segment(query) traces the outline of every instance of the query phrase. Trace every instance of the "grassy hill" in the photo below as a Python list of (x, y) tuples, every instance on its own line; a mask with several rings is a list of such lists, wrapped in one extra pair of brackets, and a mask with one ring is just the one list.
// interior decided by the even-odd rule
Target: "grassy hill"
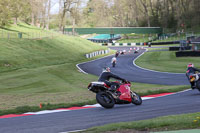
[[(75, 102), (83, 99), (88, 100), (92, 99), (91, 95), (87, 96), (88, 94), (87, 87), (88, 83), (97, 77), (91, 75), (87, 75), (80, 73), (76, 67), (76, 64), (85, 61), (86, 59), (84, 55), (87, 53), (105, 48), (99, 46), (91, 42), (81, 38), (77, 37), (62, 35), (58, 35), (52, 38), (32, 39), (10, 39), (0, 38), (0, 105), (0, 109), (14, 108), (14, 107), (26, 105), (39, 105), (39, 103), (56, 103)], [(14, 34), (22, 30), (25, 34), (28, 29), (32, 29), (31, 32), (36, 34), (36, 31), (43, 32), (41, 29), (33, 28), (30, 28), (29, 25), (22, 24), (26, 26), (10, 27), (10, 28)], [(4, 29), (4, 35), (7, 31)], [(10, 32), (8, 28), (8, 32)]]

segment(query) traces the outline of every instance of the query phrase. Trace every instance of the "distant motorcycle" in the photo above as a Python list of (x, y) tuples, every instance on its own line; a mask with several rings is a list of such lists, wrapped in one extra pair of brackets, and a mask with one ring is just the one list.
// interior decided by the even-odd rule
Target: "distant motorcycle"
[(197, 74), (193, 74), (189, 75), (189, 80), (190, 82), (194, 82), (195, 83), (195, 87), (200, 91), (200, 77), (199, 79), (200, 75), (199, 73), (195, 73)]
[(113, 61), (112, 63), (112, 67), (115, 67), (116, 63), (116, 61)]
[(117, 51), (115, 55), (116, 59), (119, 55), (119, 52)]
[(117, 60), (116, 57), (113, 57), (111, 61), (112, 65), (112, 67), (115, 67), (116, 65)]
[(127, 104), (132, 103), (136, 105), (140, 105), (142, 104), (142, 100), (140, 96), (135, 92), (130, 90), (131, 84), (129, 81), (123, 82), (125, 83), (119, 83), (118, 81), (114, 81), (119, 84), (120, 84), (119, 88), (115, 91), (111, 91), (109, 86), (103, 82), (91, 82), (88, 86), (88, 90), (92, 91), (92, 92), (96, 93), (96, 100), (102, 107), (107, 108), (113, 108), (115, 104)]

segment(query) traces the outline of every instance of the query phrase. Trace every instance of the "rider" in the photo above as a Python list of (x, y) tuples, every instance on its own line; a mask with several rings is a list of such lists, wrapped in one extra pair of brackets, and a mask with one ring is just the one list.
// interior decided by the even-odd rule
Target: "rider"
[[(186, 75), (188, 78), (189, 80), (189, 76), (193, 74), (195, 74), (196, 71), (200, 72), (200, 69), (195, 68), (194, 65), (195, 64), (189, 63), (187, 67)], [(190, 82), (192, 90), (193, 89), (195, 88), (195, 82)]]
[(119, 53), (119, 51), (118, 51), (115, 53), (115, 57), (118, 57)]
[(112, 73), (111, 72), (109, 67), (105, 67), (98, 80), (98, 81), (106, 83), (111, 89), (113, 91), (115, 91), (119, 86), (119, 84), (115, 82), (110, 82), (109, 79), (112, 78), (120, 80), (122, 80), (122, 82), (125, 82), (126, 80), (116, 75), (115, 75)]
[(111, 59), (111, 63), (115, 62), (116, 64), (117, 59), (118, 58), (114, 57)]

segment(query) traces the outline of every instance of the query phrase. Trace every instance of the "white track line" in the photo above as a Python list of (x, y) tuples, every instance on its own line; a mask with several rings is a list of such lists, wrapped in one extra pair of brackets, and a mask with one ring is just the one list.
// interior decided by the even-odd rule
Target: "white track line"
[(87, 130), (88, 129), (83, 129), (81, 130), (76, 130), (64, 132), (59, 132), (62, 133), (70, 133), (79, 132)]
[(84, 62), (77, 64), (76, 65), (76, 66), (79, 70), (85, 74), (89, 74), (88, 73), (82, 70), (79, 66), (80, 65), (86, 63), (91, 62), (105, 58), (111, 56), (115, 55), (113, 54), (111, 55), (105, 56), (100, 58), (89, 61)]
[(133, 65), (141, 69), (154, 72), (161, 73), (174, 74), (185, 74), (183, 73), (175, 73), (165, 72), (157, 71), (145, 68), (143, 68), (135, 64), (135, 61), (146, 52), (149, 50), (147, 49), (145, 49), (145, 52), (144, 52), (137, 57), (133, 60)]
[(44, 111), (34, 112), (29, 112), (24, 114), (31, 114), (35, 115), (44, 114), (55, 113), (60, 112), (69, 111), (71, 110), (42, 110)]
[[(81, 69), (78, 65), (80, 65), (80, 64), (76, 64), (76, 66), (81, 72), (85, 74), (89, 74)], [(82, 63), (81, 63), (82, 64)]]

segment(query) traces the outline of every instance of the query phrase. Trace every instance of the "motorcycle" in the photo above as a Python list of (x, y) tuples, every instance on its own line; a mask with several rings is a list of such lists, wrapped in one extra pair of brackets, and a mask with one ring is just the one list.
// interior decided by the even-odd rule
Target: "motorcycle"
[(115, 67), (116, 65), (117, 60), (116, 57), (113, 57), (111, 61), (112, 67)]
[(194, 82), (196, 88), (200, 91), (200, 77), (199, 79), (200, 74), (198, 73), (194, 74), (190, 74), (189, 76), (189, 80), (190, 82)]
[(112, 67), (115, 67), (116, 63), (116, 61), (113, 61), (112, 63)]
[(117, 51), (115, 55), (116, 59), (119, 55), (119, 52)]
[(88, 90), (93, 92), (96, 93), (96, 100), (102, 107), (107, 108), (113, 108), (115, 104), (127, 104), (132, 103), (136, 105), (140, 105), (142, 104), (142, 100), (140, 96), (135, 92), (130, 90), (131, 85), (132, 84), (128, 81), (121, 83), (117, 81), (114, 82), (120, 85), (119, 86), (116, 91), (112, 91), (108, 85), (103, 82), (91, 82), (88, 86)]

